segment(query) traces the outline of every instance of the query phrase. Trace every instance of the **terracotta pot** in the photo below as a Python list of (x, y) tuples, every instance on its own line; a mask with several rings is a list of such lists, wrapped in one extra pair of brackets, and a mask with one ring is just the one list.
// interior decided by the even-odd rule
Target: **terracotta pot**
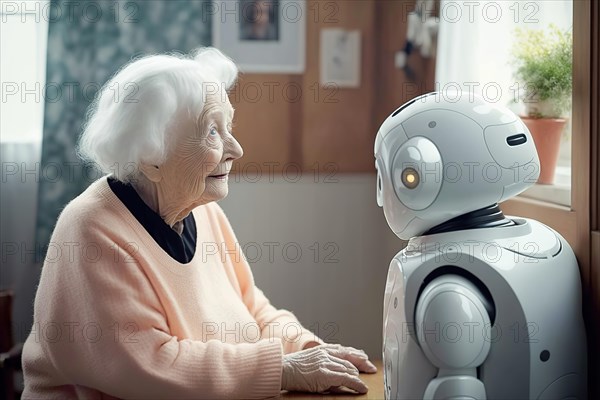
[(529, 130), (534, 140), (540, 162), (540, 175), (537, 183), (544, 184), (553, 184), (556, 167), (559, 151), (562, 132), (566, 123), (566, 119), (558, 118), (537, 118), (521, 117), (521, 118)]

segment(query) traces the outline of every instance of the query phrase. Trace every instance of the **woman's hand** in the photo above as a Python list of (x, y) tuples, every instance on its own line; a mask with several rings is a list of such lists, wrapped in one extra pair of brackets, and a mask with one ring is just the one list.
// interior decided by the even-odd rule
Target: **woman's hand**
[(370, 362), (366, 353), (362, 350), (351, 347), (347, 347), (337, 344), (325, 344), (321, 345), (319, 342), (311, 341), (304, 346), (304, 350), (318, 346), (326, 349), (334, 356), (350, 361), (360, 372), (369, 373), (376, 373), (377, 369), (375, 365)]
[(283, 356), (282, 389), (292, 391), (318, 392), (318, 393), (336, 389), (343, 386), (362, 394), (367, 393), (368, 387), (358, 378), (359, 370), (372, 373), (376, 372), (376, 367), (368, 361), (368, 358), (364, 352), (353, 348), (330, 344), (325, 344), (298, 352), (288, 354)]

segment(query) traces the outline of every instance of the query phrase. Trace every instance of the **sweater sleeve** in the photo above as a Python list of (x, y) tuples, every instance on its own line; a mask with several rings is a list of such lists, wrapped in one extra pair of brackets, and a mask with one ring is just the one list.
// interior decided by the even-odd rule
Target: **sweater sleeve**
[[(91, 226), (76, 229), (83, 221), (70, 221), (65, 218), (55, 231), (52, 241), (55, 250), (50, 249), (44, 265), (35, 304), (34, 329), (24, 352), (24, 370), (36, 371), (35, 363), (51, 363), (65, 385), (82, 385), (119, 398), (201, 399), (262, 398), (279, 395), (281, 381), (282, 345), (280, 340), (263, 340), (253, 343), (228, 344), (214, 339), (206, 342), (179, 338), (171, 335), (162, 306), (150, 282), (136, 260), (134, 246), (120, 245), (108, 234)], [(61, 256), (50, 259), (50, 250), (59, 251)]]
[(241, 254), (234, 254), (230, 259), (234, 267), (235, 273), (240, 289), (243, 301), (261, 328), (261, 337), (265, 339), (278, 338), (282, 341), (284, 354), (301, 351), (304, 346), (312, 342), (324, 345), (324, 341), (311, 331), (303, 327), (293, 313), (287, 310), (275, 308), (264, 294), (255, 284), (251, 269), (243, 253), (228, 219), (219, 205), (215, 203), (215, 207), (221, 229), (228, 252), (237, 252)]

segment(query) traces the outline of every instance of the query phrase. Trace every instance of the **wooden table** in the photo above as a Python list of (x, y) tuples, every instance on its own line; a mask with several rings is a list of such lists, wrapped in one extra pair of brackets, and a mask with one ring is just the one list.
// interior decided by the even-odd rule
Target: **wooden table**
[(280, 398), (286, 399), (291, 398), (299, 400), (300, 399), (307, 399), (336, 400), (340, 399), (371, 400), (384, 400), (383, 372), (382, 361), (376, 360), (372, 362), (378, 367), (378, 372), (374, 374), (367, 374), (361, 373), (360, 376), (361, 380), (368, 386), (369, 390), (367, 394), (363, 395), (359, 395), (354, 393), (344, 394), (321, 394), (309, 393), (287, 392), (282, 392)]

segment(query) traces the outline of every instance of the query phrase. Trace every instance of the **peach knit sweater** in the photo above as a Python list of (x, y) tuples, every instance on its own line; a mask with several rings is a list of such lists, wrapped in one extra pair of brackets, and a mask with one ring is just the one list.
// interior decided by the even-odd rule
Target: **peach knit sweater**
[(33, 328), (25, 344), (23, 355), (25, 386), (23, 398), (81, 398), (90, 399), (131, 398), (135, 399), (222, 398), (264, 398), (278, 395), (280, 390), (283, 354), (301, 350), (307, 342), (320, 339), (302, 327), (291, 312), (275, 309), (254, 282), (250, 268), (241, 251), (229, 222), (219, 205), (213, 202), (199, 207), (193, 211), (197, 227), (196, 253), (189, 264), (180, 264), (164, 252), (112, 191), (104, 176), (66, 206), (58, 219), (44, 264), (35, 301)]

